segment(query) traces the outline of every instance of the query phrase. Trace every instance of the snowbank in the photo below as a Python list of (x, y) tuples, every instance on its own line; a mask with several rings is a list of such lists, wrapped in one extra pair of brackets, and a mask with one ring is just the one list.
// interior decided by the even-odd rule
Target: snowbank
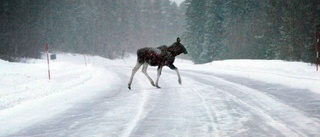
[(316, 67), (310, 63), (296, 62), (290, 62), (279, 60), (227, 60), (223, 61), (216, 61), (203, 65), (196, 65), (189, 67), (193, 69), (196, 68), (205, 72), (209, 72), (224, 75), (229, 75), (243, 77), (256, 80), (274, 84), (286, 85), (294, 88), (307, 89), (316, 93), (320, 93), (320, 71), (316, 71)]
[(57, 60), (50, 62), (51, 76), (51, 80), (48, 79), (48, 73), (46, 59), (38, 60), (30, 60), (29, 64), (21, 63), (11, 63), (3, 61), (0, 61), (0, 119), (0, 125), (7, 125), (5, 126), (0, 126), (0, 132), (11, 133), (29, 125), (37, 122), (61, 112), (69, 108), (78, 102), (92, 98), (98, 93), (112, 87), (113, 82), (117, 81), (117, 77), (111, 72), (101, 66), (93, 64), (94, 59), (103, 62), (112, 62), (109, 60), (98, 57), (90, 57), (91, 60), (85, 59), (83, 55), (61, 54), (57, 55)]
[[(7, 125), (5, 126), (0, 126), (0, 134), (4, 135), (16, 132), (23, 128), (53, 116), (66, 110), (79, 102), (91, 99), (99, 93), (111, 89), (114, 83), (125, 83), (128, 81), (120, 81), (116, 73), (112, 72), (108, 67), (122, 67), (133, 68), (136, 62), (136, 56), (131, 56), (124, 59), (111, 60), (102, 58), (97, 56), (89, 56), (69, 54), (57, 54), (57, 60), (50, 62), (51, 72), (51, 80), (48, 79), (46, 59), (34, 60), (29, 60), (28, 63), (11, 63), (1, 60), (0, 61), (0, 125)], [(180, 70), (182, 78), (184, 73), (194, 70), (200, 70), (220, 75), (229, 75), (248, 78), (262, 81), (272, 83), (290, 86), (297, 88), (309, 89), (309, 90), (320, 94), (320, 72), (315, 71), (315, 66), (306, 63), (298, 62), (288, 62), (276, 60), (236, 60), (216, 61), (202, 65), (195, 65), (190, 61), (177, 58), (175, 64)]]

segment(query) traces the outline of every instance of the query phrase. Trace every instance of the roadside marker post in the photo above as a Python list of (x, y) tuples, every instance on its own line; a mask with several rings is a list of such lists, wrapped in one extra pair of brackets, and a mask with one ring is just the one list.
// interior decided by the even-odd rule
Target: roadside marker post
[(50, 63), (48, 62), (50, 62), (48, 49), (49, 49), (48, 43), (46, 43), (46, 49), (47, 57), (48, 71), (48, 75), (49, 81), (51, 79), (50, 76)]
[(319, 45), (320, 41), (320, 32), (317, 32), (316, 46), (316, 71), (318, 71), (319, 61), (319, 54), (320, 46), (319, 48), (320, 44)]

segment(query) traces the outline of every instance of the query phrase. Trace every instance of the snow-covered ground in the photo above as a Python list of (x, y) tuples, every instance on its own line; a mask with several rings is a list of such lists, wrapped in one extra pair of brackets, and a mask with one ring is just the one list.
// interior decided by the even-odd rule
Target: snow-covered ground
[[(159, 83), (161, 89), (154, 88), (142, 73), (138, 72), (134, 78), (131, 91), (127, 89), (127, 84), (136, 60), (136, 56), (131, 56), (124, 59), (111, 60), (98, 57), (68, 54), (57, 54), (57, 60), (50, 62), (51, 72), (51, 81), (47, 75), (47, 64), (45, 59), (39, 60), (29, 60), (25, 63), (10, 63), (0, 59), (0, 136), (64, 136), (124, 136), (253, 136), (320, 136), (320, 72), (315, 72), (315, 66), (306, 63), (296, 62), (289, 62), (274, 60), (236, 60), (216, 61), (202, 65), (195, 65), (186, 60), (176, 59), (175, 64), (179, 69), (182, 79), (182, 85), (179, 85), (176, 73), (168, 68), (164, 68)], [(156, 79), (156, 67), (149, 67), (148, 72), (152, 78)]]

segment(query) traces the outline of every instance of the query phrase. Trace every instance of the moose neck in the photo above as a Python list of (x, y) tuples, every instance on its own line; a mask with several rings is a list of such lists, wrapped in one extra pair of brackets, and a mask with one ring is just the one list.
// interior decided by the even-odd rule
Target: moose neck
[(179, 43), (177, 42), (173, 43), (170, 47), (169, 45), (168, 50), (173, 56), (176, 56), (182, 53), (181, 47), (179, 47)]

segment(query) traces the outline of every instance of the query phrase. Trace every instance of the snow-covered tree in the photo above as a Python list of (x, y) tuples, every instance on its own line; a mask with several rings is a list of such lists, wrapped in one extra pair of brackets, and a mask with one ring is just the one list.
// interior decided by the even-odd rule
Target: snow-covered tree
[(188, 5), (186, 13), (186, 20), (187, 26), (185, 36), (185, 38), (189, 52), (190, 55), (195, 63), (201, 63), (205, 62), (201, 59), (201, 53), (203, 52), (204, 38), (205, 31), (206, 15), (206, 11), (205, 4), (206, 6), (206, 1), (191, 0), (187, 0), (186, 3)]

